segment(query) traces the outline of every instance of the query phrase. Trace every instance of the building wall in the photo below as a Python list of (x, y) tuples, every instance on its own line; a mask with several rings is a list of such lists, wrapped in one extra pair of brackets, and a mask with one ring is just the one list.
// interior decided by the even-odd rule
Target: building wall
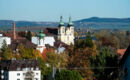
[[(25, 80), (25, 73), (28, 71), (9, 71), (8, 75), (8, 79), (11, 80)], [(36, 71), (33, 70), (35, 77), (34, 75), (34, 80), (36, 80), (37, 77), (37, 80), (41, 80), (41, 71), (40, 70)], [(18, 75), (19, 74), (21, 75)]]
[(32, 37), (32, 41), (31, 42), (37, 45), (37, 48), (36, 49), (40, 51), (42, 53), (45, 48), (46, 48), (45, 45), (48, 44), (51, 46), (55, 46), (54, 45), (55, 40), (53, 36), (48, 36), (44, 37), (44, 38), (39, 40), (39, 38), (37, 37)]
[[(62, 27), (58, 28), (58, 39), (63, 42), (69, 45), (72, 44), (74, 44), (74, 27), (73, 26), (69, 27), (68, 26), (66, 30), (64, 29), (65, 27), (63, 29), (63, 25)], [(64, 33), (63, 34), (63, 32), (64, 32)]]
[(44, 45), (47, 44), (51, 45), (49, 46), (54, 46), (55, 39), (53, 38), (55, 37), (50, 36), (46, 36), (45, 38), (44, 36)]
[(39, 38), (37, 37), (32, 37), (32, 43), (37, 44), (35, 45), (45, 46), (45, 44), (49, 44), (50, 46), (54, 46), (54, 44), (55, 40), (53, 36), (47, 36), (42, 39), (40, 39), (40, 45), (39, 42)]

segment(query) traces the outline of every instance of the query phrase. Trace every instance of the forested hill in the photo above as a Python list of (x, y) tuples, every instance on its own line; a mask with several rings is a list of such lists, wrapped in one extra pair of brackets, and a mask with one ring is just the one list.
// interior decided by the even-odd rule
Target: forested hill
[[(130, 18), (105, 18), (91, 17), (93, 18), (88, 18), (75, 21), (73, 21), (74, 23), (75, 28), (88, 28), (92, 27), (90, 28), (101, 29), (129, 29), (130, 27)], [(60, 22), (43, 22), (27, 21), (16, 21), (16, 26), (19, 27), (28, 27), (26, 26), (33, 27), (39, 27), (37, 26), (42, 27), (57, 27), (59, 23)], [(12, 25), (13, 20), (0, 20), (0, 27), (11, 27)]]
[(92, 27), (90, 28), (101, 29), (130, 29), (130, 18), (103, 18), (93, 17), (91, 18), (83, 19), (75, 21), (74, 22), (77, 28), (78, 27), (83, 28), (90, 27), (88, 28)]

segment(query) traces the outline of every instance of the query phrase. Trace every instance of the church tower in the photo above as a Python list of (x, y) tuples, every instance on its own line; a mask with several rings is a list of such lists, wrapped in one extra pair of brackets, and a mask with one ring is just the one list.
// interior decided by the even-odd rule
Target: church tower
[(71, 20), (71, 17), (69, 17), (69, 22), (67, 28), (65, 28), (64, 23), (62, 21), (62, 16), (61, 16), (59, 25), (58, 30), (58, 39), (63, 42), (69, 45), (72, 44), (74, 44), (74, 28), (73, 24)]
[(64, 42), (65, 40), (65, 29), (64, 22), (62, 20), (62, 15), (60, 18), (60, 22), (58, 28), (58, 40), (59, 40)]
[(71, 19), (71, 15), (69, 18), (69, 21), (66, 32), (67, 42), (67, 44), (71, 45), (69, 44), (74, 44), (74, 28), (73, 23)]
[(37, 44), (37, 50), (38, 50), (42, 53), (45, 48), (44, 41), (43, 43), (45, 35), (43, 32), (43, 30), (41, 30), (37, 36), (38, 38), (38, 44), (37, 42), (38, 46)]

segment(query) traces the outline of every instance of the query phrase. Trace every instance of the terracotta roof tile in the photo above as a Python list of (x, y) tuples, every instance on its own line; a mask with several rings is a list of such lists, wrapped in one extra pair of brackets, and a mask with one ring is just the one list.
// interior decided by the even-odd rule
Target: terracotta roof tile
[(125, 49), (118, 49), (117, 52), (119, 55), (124, 55), (125, 51), (127, 50)]

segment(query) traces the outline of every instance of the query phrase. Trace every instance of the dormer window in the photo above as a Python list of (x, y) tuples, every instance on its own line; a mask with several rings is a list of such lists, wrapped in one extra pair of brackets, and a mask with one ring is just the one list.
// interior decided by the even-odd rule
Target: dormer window
[(36, 70), (39, 70), (38, 66), (37, 68), (36, 66)]
[(33, 70), (33, 68), (30, 69)]
[(17, 70), (18, 71), (21, 69), (18, 67)]

